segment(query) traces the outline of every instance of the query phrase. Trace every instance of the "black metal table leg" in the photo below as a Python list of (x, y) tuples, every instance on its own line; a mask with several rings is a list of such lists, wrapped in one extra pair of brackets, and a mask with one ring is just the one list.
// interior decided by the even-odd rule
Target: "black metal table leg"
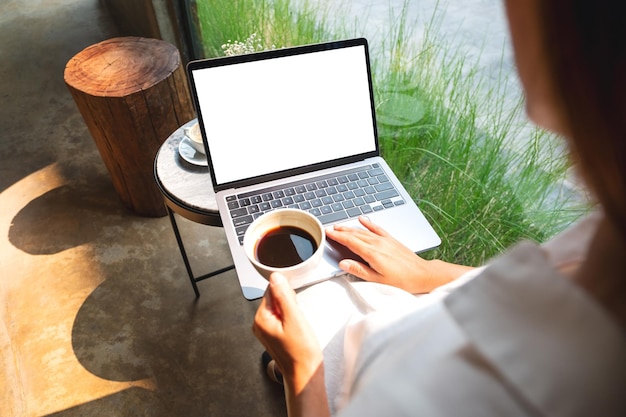
[(198, 122), (195, 118), (179, 128), (168, 137), (161, 146), (155, 158), (154, 165), (154, 176), (156, 184), (163, 196), (170, 222), (196, 298), (200, 297), (197, 282), (233, 269), (233, 265), (217, 270), (201, 276), (195, 277), (176, 221), (176, 214), (192, 222), (214, 227), (222, 227), (222, 223), (213, 191), (211, 187), (211, 179), (208, 166), (199, 166), (184, 160), (179, 153), (179, 146), (185, 135), (185, 127), (192, 126)]
[(166, 205), (167, 210), (170, 221), (181, 253), (188, 275), (196, 297), (197, 299), (200, 295), (197, 286), (184, 246), (174, 215), (174, 212)]
[(220, 274), (229, 270), (234, 269), (234, 264), (197, 277), (194, 276), (190, 264), (175, 218), (174, 212), (166, 205), (167, 210), (170, 220), (185, 266), (196, 297), (197, 299), (200, 295), (197, 285), (197, 282), (214, 276)]

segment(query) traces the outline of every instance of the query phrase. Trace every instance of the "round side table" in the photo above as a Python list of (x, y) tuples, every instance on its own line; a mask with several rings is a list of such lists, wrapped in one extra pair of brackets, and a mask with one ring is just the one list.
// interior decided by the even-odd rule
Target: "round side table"
[(200, 281), (233, 269), (233, 265), (228, 266), (200, 276), (194, 277), (176, 221), (174, 213), (194, 222), (211, 226), (222, 227), (208, 166), (204, 165), (197, 165), (184, 159), (179, 152), (179, 144), (185, 137), (184, 129), (192, 126), (197, 123), (197, 119), (193, 119), (172, 133), (161, 146), (155, 158), (154, 165), (154, 175), (158, 188), (163, 196), (168, 215), (192, 286), (197, 298), (200, 294), (196, 283)]

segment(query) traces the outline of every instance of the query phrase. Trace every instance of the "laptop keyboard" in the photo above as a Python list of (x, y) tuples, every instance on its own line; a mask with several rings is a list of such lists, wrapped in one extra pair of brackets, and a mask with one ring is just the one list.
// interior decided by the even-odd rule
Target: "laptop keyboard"
[(405, 203), (378, 163), (310, 179), (290, 183), (236, 195), (227, 196), (226, 200), (237, 235), (241, 245), (246, 230), (253, 220), (267, 212), (282, 208), (294, 208), (304, 210), (316, 216), (323, 225), (394, 207)]

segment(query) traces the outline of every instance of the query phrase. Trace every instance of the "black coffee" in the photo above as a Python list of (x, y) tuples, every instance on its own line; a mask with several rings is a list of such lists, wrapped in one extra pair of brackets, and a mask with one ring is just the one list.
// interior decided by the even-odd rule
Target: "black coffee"
[(255, 250), (255, 257), (261, 263), (268, 266), (281, 268), (295, 265), (311, 257), (316, 250), (317, 246), (315, 239), (306, 231), (300, 228), (292, 226), (282, 226), (270, 230), (263, 235), (257, 243)]

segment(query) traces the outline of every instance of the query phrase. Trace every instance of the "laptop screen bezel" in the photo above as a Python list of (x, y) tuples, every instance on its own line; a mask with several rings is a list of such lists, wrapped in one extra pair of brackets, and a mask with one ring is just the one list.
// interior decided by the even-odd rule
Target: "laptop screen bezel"
[[(223, 190), (242, 187), (315, 171), (360, 161), (372, 157), (379, 156), (379, 144), (375, 113), (375, 107), (368, 44), (366, 38), (356, 38), (329, 42), (271, 50), (246, 54), (198, 60), (189, 62), (186, 67), (192, 100), (195, 108), (208, 162), (209, 169), (213, 186), (215, 193)], [(211, 161), (211, 154), (208, 144), (204, 121), (196, 88), (194, 71), (220, 66), (224, 66), (289, 56), (343, 48), (355, 47), (361, 45), (364, 49), (369, 90), (372, 125), (375, 149), (371, 151), (309, 165), (222, 183), (217, 183), (214, 167)]]

